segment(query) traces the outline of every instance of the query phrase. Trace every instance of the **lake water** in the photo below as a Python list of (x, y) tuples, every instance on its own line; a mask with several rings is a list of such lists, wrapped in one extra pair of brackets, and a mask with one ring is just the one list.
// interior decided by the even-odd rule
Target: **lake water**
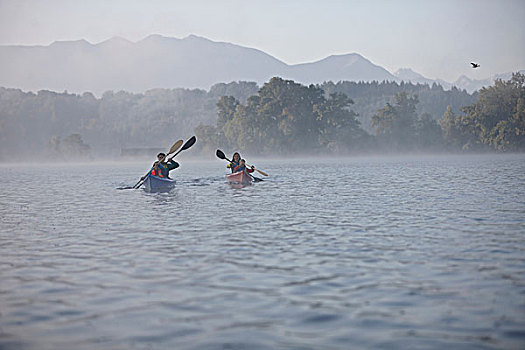
[(278, 161), (263, 159), (253, 162), (270, 175), (264, 182), (236, 189), (225, 182), (225, 161), (183, 162), (172, 174), (179, 182), (171, 193), (150, 194), (140, 190), (116, 190), (118, 186), (132, 185), (148, 170), (148, 163), (64, 165), (0, 166), (2, 185), (0, 191), (0, 349), (402, 349), (525, 349), (525, 155), (367, 158)]

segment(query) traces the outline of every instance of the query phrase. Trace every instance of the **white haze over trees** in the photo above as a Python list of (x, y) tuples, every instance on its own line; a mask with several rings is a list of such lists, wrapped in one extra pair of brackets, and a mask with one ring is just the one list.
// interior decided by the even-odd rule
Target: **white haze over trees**
[(386, 153), (488, 151), (525, 151), (525, 75), (516, 73), (510, 81), (497, 80), (494, 86), (471, 95), (464, 90), (452, 89), (447, 91), (437, 84), (429, 85), (389, 82), (328, 82), (321, 85), (307, 86), (275, 76), (261, 87), (254, 82), (241, 82), (215, 85), (208, 91), (196, 89), (154, 89), (141, 94), (108, 91), (99, 99), (89, 92), (81, 95), (41, 91), (36, 94), (14, 89), (0, 88), (0, 158), (7, 160), (14, 155), (43, 155), (65, 161), (72, 152), (90, 158), (92, 149), (98, 155), (117, 157), (129, 148), (169, 147), (174, 139), (187, 138), (194, 133), (200, 141), (194, 149), (195, 154), (212, 156), (214, 148), (223, 147), (267, 155), (274, 154), (297, 155), (307, 151), (311, 154), (326, 154), (341, 155), (360, 152)]

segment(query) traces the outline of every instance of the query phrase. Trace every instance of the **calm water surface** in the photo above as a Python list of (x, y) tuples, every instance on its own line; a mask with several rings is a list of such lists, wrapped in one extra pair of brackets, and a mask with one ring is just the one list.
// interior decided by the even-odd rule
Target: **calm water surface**
[(1, 166), (0, 217), (0, 349), (461, 349), (524, 349), (525, 341), (525, 155), (487, 156), (368, 158), (281, 161), (261, 160), (254, 163), (271, 175), (263, 182), (239, 189), (225, 184), (225, 163), (219, 160), (202, 163), (185, 161), (171, 174), (180, 182), (170, 194), (148, 194), (141, 190), (116, 190), (118, 186), (133, 185), (148, 168), (148, 163), (63, 166)]

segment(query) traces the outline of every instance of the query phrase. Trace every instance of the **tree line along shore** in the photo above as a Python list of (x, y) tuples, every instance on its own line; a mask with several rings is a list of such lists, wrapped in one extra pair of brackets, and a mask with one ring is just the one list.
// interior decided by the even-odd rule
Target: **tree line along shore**
[(176, 139), (196, 135), (198, 140), (192, 154), (212, 154), (216, 148), (239, 151), (256, 155), (279, 155), (292, 156), (297, 154), (340, 155), (361, 153), (464, 152), (525, 152), (525, 75), (516, 72), (509, 81), (496, 80), (494, 84), (471, 94), (455, 88), (446, 91), (439, 85), (386, 82), (329, 82), (308, 86), (278, 77), (272, 78), (261, 87), (253, 82), (237, 82), (216, 84), (208, 91), (197, 89), (153, 89), (142, 93), (118, 92), (108, 91), (98, 98), (88, 92), (82, 94), (60, 93), (44, 90), (35, 93), (9, 88), (0, 88), (0, 160), (9, 161), (15, 156), (37, 155), (60, 160), (73, 156), (83, 158), (119, 156), (121, 149), (146, 149), (167, 147)]

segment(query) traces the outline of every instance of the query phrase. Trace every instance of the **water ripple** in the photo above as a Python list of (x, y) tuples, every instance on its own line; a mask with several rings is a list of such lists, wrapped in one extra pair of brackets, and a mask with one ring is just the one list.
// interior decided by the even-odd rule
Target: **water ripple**
[(257, 164), (272, 176), (249, 187), (237, 188), (226, 185), (224, 163), (183, 163), (175, 172), (179, 184), (170, 193), (148, 194), (141, 190), (116, 190), (135, 183), (148, 164), (122, 164), (120, 174), (108, 179), (106, 164), (13, 169), (3, 165), (0, 170), (5, 185), (0, 192), (0, 279), (0, 349), (286, 349), (411, 348), (520, 349), (525, 345), (525, 255), (525, 159), (522, 155), (492, 156), (368, 158), (280, 161), (260, 160)]

